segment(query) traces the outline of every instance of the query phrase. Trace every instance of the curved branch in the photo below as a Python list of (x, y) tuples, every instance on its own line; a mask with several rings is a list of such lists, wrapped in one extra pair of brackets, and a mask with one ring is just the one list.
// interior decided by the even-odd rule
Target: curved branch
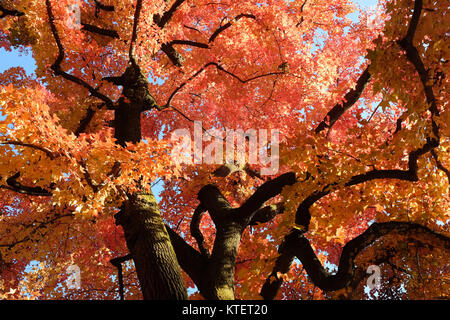
[[(173, 45), (186, 45), (193, 46), (206, 49), (209, 49), (209, 43), (213, 42), (218, 35), (232, 25), (231, 21), (226, 24), (218, 28), (210, 37), (207, 43), (200, 43), (195, 41), (187, 40), (173, 40), (169, 43), (165, 43), (161, 46), (161, 50), (166, 54), (174, 65), (178, 67), (181, 67), (184, 60), (183, 56), (174, 49)], [(154, 15), (154, 19), (158, 26), (162, 29), (170, 19), (175, 11), (185, 0), (181, 0), (174, 3), (170, 10), (165, 13), (161, 19), (158, 15)], [(240, 14), (232, 20), (237, 21), (244, 17), (249, 18), (256, 19), (255, 15), (247, 14)]]
[(281, 193), (283, 188), (288, 185), (293, 185), (297, 181), (294, 172), (288, 172), (277, 177), (264, 183), (258, 187), (256, 191), (240, 206), (239, 211), (239, 216), (247, 220), (247, 221), (251, 221), (254, 216), (264, 203), (270, 199)]
[(190, 225), (190, 230), (191, 234), (194, 238), (196, 241), (200, 251), (205, 257), (209, 257), (210, 254), (204, 245), (204, 237), (199, 228), (202, 215), (206, 211), (200, 204), (194, 211)]
[[(395, 179), (414, 182), (418, 180), (417, 169), (418, 171), (417, 161), (420, 156), (432, 150), (439, 145), (439, 141), (435, 139), (430, 139), (428, 138), (426, 143), (422, 147), (410, 152), (408, 158), (408, 170), (400, 170), (396, 169), (392, 170), (371, 170), (365, 173), (353, 176), (343, 186), (348, 187), (366, 182), (379, 179)], [(333, 183), (325, 186), (322, 190), (314, 192), (302, 201), (297, 210), (295, 221), (296, 226), (302, 230), (308, 230), (311, 217), (309, 209), (316, 202), (333, 191), (337, 183)]]
[(400, 46), (406, 51), (406, 56), (408, 60), (412, 63), (418, 74), (424, 89), (427, 102), (430, 106), (429, 105), (429, 110), (432, 115), (432, 130), (435, 137), (439, 138), (439, 129), (433, 118), (435, 116), (439, 116), (439, 111), (436, 103), (436, 99), (433, 90), (432, 86), (428, 84), (429, 77), (428, 72), (419, 54), (417, 48), (413, 44), (413, 40), (417, 27), (420, 17), (422, 9), (422, 0), (416, 0), (414, 3), (414, 9), (413, 13), (408, 29), (407, 33), (403, 39), (397, 41)]
[[(220, 34), (221, 33), (227, 29), (232, 26), (232, 22), (230, 20), (229, 22), (220, 27), (216, 30), (213, 33), (210, 37), (208, 41), (208, 43), (210, 43), (214, 41)], [(252, 14), (240, 14), (236, 16), (232, 21), (237, 21), (241, 19), (242, 18), (256, 19), (256, 17)]]
[(58, 156), (51, 151), (45, 148), (34, 144), (26, 143), (19, 141), (15, 141), (7, 140), (9, 141), (4, 141), (0, 142), (0, 145), (4, 145), (6, 144), (19, 146), (32, 148), (43, 152), (52, 160), (53, 160)]
[(437, 154), (434, 149), (432, 151), (431, 149), (431, 154), (435, 160), (436, 162), (437, 167), (446, 174), (449, 184), (450, 186), (450, 172), (440, 161)]
[(249, 225), (251, 226), (259, 224), (268, 222), (274, 218), (279, 214), (282, 214), (284, 211), (284, 207), (283, 203), (276, 203), (278, 204), (274, 204), (263, 207), (255, 212), (252, 217), (248, 224)]
[(211, 66), (215, 67), (219, 70), (226, 73), (227, 74), (238, 80), (239, 82), (244, 83), (268, 76), (284, 74), (284, 72), (271, 72), (264, 74), (258, 75), (247, 79), (243, 79), (231, 72), (225, 69), (219, 64), (215, 62), (209, 62), (202, 67), (184, 82), (177, 87), (171, 94), (168, 99), (166, 104), (160, 108), (163, 109), (170, 107), (170, 105), (174, 97), (183, 87), (187, 85), (188, 82), (192, 80), (198, 76), (207, 68)]
[(323, 120), (319, 124), (315, 129), (315, 133), (318, 134), (326, 128), (330, 129), (339, 118), (350, 108), (358, 101), (364, 89), (369, 82), (371, 77), (369, 70), (369, 65), (366, 68), (358, 79), (355, 88), (348, 91), (344, 97), (344, 101), (335, 105), (327, 114)]
[(226, 73), (227, 74), (238, 80), (240, 82), (244, 84), (250, 81), (256, 80), (256, 79), (268, 76), (275, 75), (280, 75), (285, 73), (284, 71), (280, 72), (271, 72), (264, 74), (258, 75), (247, 79), (243, 79), (231, 72), (226, 70), (222, 66), (217, 63), (213, 62), (211, 62), (206, 65), (205, 66), (205, 67), (210, 66), (214, 66), (219, 70)]
[(1, 189), (7, 189), (18, 193), (25, 194), (33, 196), (52, 196), (51, 192), (40, 187), (34, 187), (26, 186), (17, 181), (17, 180), (20, 176), (20, 172), (18, 172), (11, 177), (6, 180), (7, 186), (3, 185), (0, 186)]
[(62, 70), (61, 65), (64, 59), (65, 53), (64, 48), (62, 45), (55, 23), (55, 18), (53, 14), (51, 5), (50, 0), (46, 0), (47, 14), (49, 18), (49, 22), (53, 36), (56, 42), (58, 49), (58, 54), (57, 58), (53, 64), (51, 65), (51, 69), (58, 75), (85, 88), (89, 91), (91, 95), (100, 99), (105, 102), (105, 103), (109, 108), (113, 108), (113, 104), (112, 100), (100, 92), (85, 81), (80, 78), (74, 76)]
[(381, 237), (386, 236), (392, 233), (418, 238), (434, 247), (439, 247), (450, 251), (450, 238), (442, 234), (436, 232), (422, 225), (408, 222), (386, 222), (384, 223), (374, 223), (364, 232), (350, 241), (344, 247), (339, 262), (338, 270), (336, 274), (329, 274), (325, 269), (317, 257), (309, 241), (301, 231), (293, 229), (290, 233), (286, 235), (284, 240), (280, 247), (280, 256), (277, 260), (275, 267), (271, 274), (267, 279), (261, 290), (261, 295), (265, 299), (273, 299), (282, 283), (282, 278), (276, 275), (280, 273), (287, 273), (293, 257), (297, 257), (301, 262), (312, 282), (323, 291), (336, 291), (349, 285), (353, 280), (355, 269), (354, 260), (360, 252), (372, 244)]

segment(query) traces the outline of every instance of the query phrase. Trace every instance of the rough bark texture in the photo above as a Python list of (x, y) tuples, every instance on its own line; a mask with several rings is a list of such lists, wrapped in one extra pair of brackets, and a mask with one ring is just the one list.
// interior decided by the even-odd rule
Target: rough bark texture
[(130, 200), (126, 202), (122, 209), (116, 217), (117, 223), (123, 227), (128, 248), (133, 258), (144, 298), (145, 299), (169, 300), (176, 299), (187, 299), (187, 294), (180, 268), (167, 231), (161, 216), (156, 200), (151, 192), (150, 194), (140, 194), (131, 196)]
[(204, 292), (208, 295), (207, 299), (228, 300), (235, 300), (234, 291), (235, 283), (234, 285), (235, 263), (238, 249), (241, 239), (241, 235), (243, 230), (242, 226), (237, 223), (232, 222), (219, 226), (217, 232), (211, 257), (208, 266), (208, 276), (211, 280), (208, 292)]
[[(153, 194), (148, 192), (129, 195), (129, 199), (123, 204), (122, 209), (116, 216), (116, 223), (123, 227), (128, 248), (134, 261), (144, 299), (159, 300), (176, 300), (187, 299), (187, 293), (179, 264), (168, 233), (155, 198)], [(114, 83), (122, 85), (124, 98), (120, 99), (113, 123), (115, 130), (115, 135), (118, 144), (125, 146), (127, 142), (136, 143), (141, 140), (140, 112), (157, 105), (148, 91), (148, 83), (137, 65), (132, 62), (122, 76), (109, 80)]]

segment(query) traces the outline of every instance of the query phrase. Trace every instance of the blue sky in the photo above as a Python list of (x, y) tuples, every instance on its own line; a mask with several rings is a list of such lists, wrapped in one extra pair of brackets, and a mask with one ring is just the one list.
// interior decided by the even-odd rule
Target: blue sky
[(0, 73), (10, 68), (19, 66), (23, 67), (28, 74), (33, 73), (36, 67), (35, 62), (31, 54), (20, 53), (17, 49), (9, 52), (0, 47)]

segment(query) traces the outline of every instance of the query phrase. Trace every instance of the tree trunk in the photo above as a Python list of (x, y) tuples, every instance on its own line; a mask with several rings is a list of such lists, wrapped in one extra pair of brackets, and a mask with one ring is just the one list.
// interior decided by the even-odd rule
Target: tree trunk
[[(176, 300), (187, 299), (187, 292), (179, 264), (154, 195), (150, 192), (129, 195), (128, 200), (123, 203), (121, 210), (116, 216), (116, 223), (123, 227), (128, 248), (133, 258), (144, 299), (149, 300)], [(142, 75), (137, 65), (131, 64), (120, 79), (123, 89), (123, 95), (130, 100), (125, 103), (125, 99), (119, 99), (118, 107), (115, 111), (115, 118), (113, 122), (117, 143), (125, 148), (126, 142), (136, 143), (141, 140), (140, 116), (144, 107), (154, 102), (149, 94), (146, 80)]]
[(124, 205), (122, 209), (116, 217), (116, 222), (123, 227), (128, 248), (133, 258), (144, 299), (149, 300), (178, 300), (187, 299), (187, 294), (181, 271), (167, 231), (161, 216), (155, 197), (150, 193), (146, 194), (134, 194)]
[(230, 223), (225, 223), (222, 225), (217, 226), (217, 231), (211, 258), (208, 267), (208, 271), (210, 278), (212, 278), (210, 291), (209, 293), (211, 296), (207, 299), (224, 300), (234, 300), (235, 298), (234, 292), (235, 286), (234, 280), (235, 264), (237, 252), (240, 242), (243, 229), (242, 226), (237, 223), (232, 222)]

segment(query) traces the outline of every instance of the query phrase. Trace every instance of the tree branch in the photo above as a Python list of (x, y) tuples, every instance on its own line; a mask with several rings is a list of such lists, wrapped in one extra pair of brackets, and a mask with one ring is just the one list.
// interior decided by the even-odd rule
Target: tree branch
[(414, 3), (414, 9), (413, 13), (408, 29), (407, 33), (403, 39), (397, 41), (400, 46), (406, 51), (406, 56), (408, 60), (412, 63), (416, 70), (418, 74), (424, 89), (426, 97), (426, 100), (429, 105), (429, 110), (432, 116), (432, 130), (436, 138), (439, 138), (439, 129), (433, 118), (434, 117), (439, 115), (439, 111), (436, 103), (436, 99), (433, 90), (432, 86), (428, 84), (429, 77), (428, 72), (425, 67), (423, 62), (416, 48), (413, 44), (413, 40), (417, 27), (420, 17), (422, 9), (422, 0), (416, 0)]
[(208, 184), (200, 189), (198, 193), (198, 199), (202, 207), (203, 208), (208, 211), (213, 221), (217, 224), (218, 220), (224, 216), (229, 217), (230, 215), (225, 213), (231, 213), (234, 209), (222, 194), (216, 185)]
[(187, 85), (188, 82), (192, 80), (198, 76), (207, 68), (211, 66), (215, 67), (219, 70), (226, 73), (227, 74), (238, 80), (239, 82), (244, 83), (268, 76), (284, 74), (284, 72), (272, 72), (255, 76), (247, 79), (243, 79), (236, 75), (231, 72), (228, 71), (222, 67), (222, 66), (215, 62), (209, 62), (202, 67), (184, 82), (177, 87), (171, 94), (168, 99), (165, 105), (160, 108), (163, 109), (170, 107), (170, 105), (172, 101), (175, 96), (183, 87)]
[(165, 27), (165, 26), (170, 20), (176, 11), (185, 1), (186, 0), (176, 0), (173, 4), (170, 9), (163, 14), (162, 17), (156, 16), (155, 15), (154, 20), (156, 23), (161, 29)]
[(195, 41), (185, 40), (173, 40), (169, 42), (168, 45), (186, 45), (191, 46), (208, 49), (209, 47), (209, 45), (204, 43), (200, 43)]
[(319, 124), (315, 129), (315, 133), (318, 134), (326, 128), (330, 129), (339, 118), (350, 108), (358, 101), (364, 89), (370, 80), (369, 66), (368, 65), (357, 81), (355, 88), (348, 91), (344, 97), (344, 101), (335, 105), (327, 114), (323, 120)]
[(19, 244), (29, 241), (33, 241), (32, 236), (39, 230), (53, 224), (54, 223), (60, 219), (66, 217), (73, 217), (74, 215), (73, 213), (69, 213), (67, 214), (57, 214), (54, 216), (45, 221), (35, 221), (33, 222), (29, 225), (27, 227), (33, 226), (32, 230), (24, 237), (22, 239), (14, 241), (13, 243), (5, 244), (7, 243), (1, 244), (0, 243), (0, 247), (4, 247), (10, 249)]
[(269, 222), (279, 214), (282, 214), (284, 211), (284, 207), (283, 203), (276, 203), (278, 204), (274, 204), (266, 206), (265, 206), (255, 212), (252, 217), (248, 224), (248, 225), (252, 226), (257, 224)]
[(203, 214), (206, 211), (200, 204), (194, 211), (191, 221), (190, 226), (190, 230), (191, 234), (194, 238), (196, 241), (200, 251), (205, 257), (209, 257), (210, 254), (204, 245), (204, 239), (203, 235), (200, 230), (200, 224), (201, 218)]
[(24, 15), (24, 13), (20, 11), (13, 9), (8, 9), (6, 8), (2, 5), (0, 5), (0, 12), (1, 10), (2, 14), (0, 14), (0, 19), (5, 17), (8, 16), (19, 17)]
[(82, 24), (82, 29), (89, 32), (95, 33), (99, 35), (106, 36), (113, 38), (118, 39), (120, 38), (118, 32), (114, 30), (107, 29), (98, 27), (90, 24), (84, 23), (82, 21), (81, 26)]
[[(216, 30), (213, 32), (208, 41), (208, 43), (215, 41), (215, 40), (220, 34), (221, 33), (227, 29), (232, 26), (232, 22), (230, 20), (229, 22), (220, 27)], [(242, 18), (247, 18), (251, 19), (256, 20), (256, 17), (252, 14), (240, 14), (236, 16), (232, 21), (238, 21)]]
[(109, 12), (113, 12), (115, 9), (116, 8), (112, 5), (105, 5), (103, 4), (99, 1), (98, 0), (94, 0), (96, 7), (96, 9), (105, 11)]
[(432, 151), (431, 149), (431, 154), (435, 160), (436, 162), (437, 167), (446, 174), (448, 180), (449, 186), (450, 184), (450, 171), (440, 162), (437, 154), (434, 149)]
[(53, 160), (58, 156), (51, 151), (46, 148), (33, 144), (21, 142), (22, 141), (15, 141), (7, 140), (9, 141), (4, 141), (0, 142), (0, 145), (4, 145), (6, 144), (19, 146), (32, 148), (43, 152), (51, 159), (49, 160)]
[(128, 254), (124, 256), (111, 259), (110, 262), (112, 264), (116, 267), (118, 271), (119, 291), (120, 300), (124, 300), (124, 288), (123, 279), (122, 266), (122, 262), (124, 262), (132, 259), (132, 258), (131, 254)]
[(11, 177), (6, 180), (7, 186), (3, 185), (0, 186), (1, 189), (7, 189), (15, 192), (32, 196), (52, 196), (51, 192), (40, 187), (32, 187), (26, 186), (17, 181), (17, 180), (20, 176), (20, 172), (18, 172)]
[(174, 65), (178, 67), (181, 67), (184, 60), (184, 59), (181, 54), (178, 53), (170, 43), (164, 43), (163, 45), (162, 43), (161, 49), (169, 58)]
[(101, 93), (90, 85), (85, 81), (66, 72), (61, 69), (61, 63), (63, 62), (65, 54), (64, 47), (63, 48), (55, 23), (55, 18), (53, 14), (51, 5), (50, 0), (46, 0), (46, 4), (47, 12), (52, 33), (58, 48), (58, 54), (57, 58), (53, 64), (52, 63), (51, 69), (58, 75), (85, 88), (89, 91), (91, 95), (96, 97), (104, 101), (108, 108), (113, 108), (113, 103), (111, 99)]
[(84, 117), (80, 120), (78, 127), (75, 129), (74, 134), (78, 137), (81, 133), (85, 132), (89, 125), (91, 121), (94, 117), (96, 113), (96, 111), (100, 109), (104, 106), (107, 106), (103, 103), (94, 108), (91, 106), (89, 106)]
[(283, 188), (288, 185), (293, 185), (297, 181), (294, 172), (288, 172), (277, 177), (264, 183), (258, 187), (256, 191), (243, 203), (238, 210), (239, 217), (246, 219), (249, 223), (253, 217), (265, 202), (279, 194), (280, 194)]
[(142, 0), (137, 0), (136, 3), (135, 13), (134, 14), (133, 27), (130, 44), (129, 53), (129, 58), (132, 63), (135, 63), (135, 55), (134, 57), (135, 49), (135, 45), (137, 37), (137, 29), (139, 22), (140, 15), (142, 8)]
[(194, 282), (201, 291), (203, 287), (205, 279), (204, 277), (204, 273), (207, 261), (207, 258), (196, 250), (191, 246), (180, 236), (171, 228), (166, 224), (166, 229), (168, 233), (173, 247), (176, 253), (177, 259), (181, 267), (189, 276)]
[(315, 253), (309, 241), (301, 231), (293, 229), (285, 238), (283, 242), (280, 246), (280, 255), (271, 274), (267, 279), (261, 290), (261, 295), (265, 300), (274, 299), (283, 281), (277, 274), (287, 272), (294, 257), (297, 257), (301, 262), (312, 282), (323, 291), (336, 291), (349, 285), (353, 279), (355, 268), (354, 261), (358, 254), (381, 237), (386, 236), (392, 233), (418, 238), (429, 243), (434, 247), (439, 247), (450, 251), (450, 238), (421, 225), (408, 222), (386, 222), (384, 223), (374, 223), (364, 232), (350, 241), (344, 247), (339, 262), (338, 270), (336, 274), (329, 274), (322, 265)]

